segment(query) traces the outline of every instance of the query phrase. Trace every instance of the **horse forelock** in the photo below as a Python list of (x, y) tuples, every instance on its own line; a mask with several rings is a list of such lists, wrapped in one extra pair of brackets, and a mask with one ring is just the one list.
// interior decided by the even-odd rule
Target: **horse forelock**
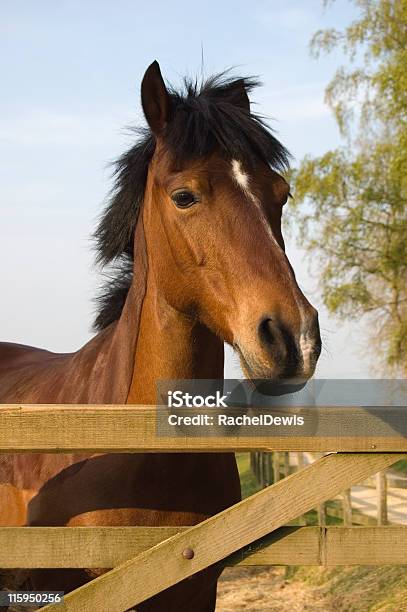
[[(204, 158), (216, 151), (229, 160), (238, 160), (249, 164), (260, 159), (276, 171), (283, 171), (288, 168), (290, 155), (287, 150), (275, 137), (264, 119), (250, 110), (248, 95), (259, 83), (252, 77), (231, 77), (225, 72), (201, 82), (185, 79), (183, 88), (180, 92), (172, 87), (168, 89), (171, 102), (171, 118), (162, 135), (166, 148), (177, 163)], [(138, 137), (137, 143), (114, 163), (114, 185), (107, 205), (102, 214), (94, 235), (96, 245), (97, 261), (105, 267), (105, 281), (96, 299), (97, 311), (94, 328), (100, 330), (119, 318), (129, 289), (133, 280), (133, 249), (134, 233), (144, 196), (149, 166), (155, 151), (156, 139), (148, 128), (136, 129)]]

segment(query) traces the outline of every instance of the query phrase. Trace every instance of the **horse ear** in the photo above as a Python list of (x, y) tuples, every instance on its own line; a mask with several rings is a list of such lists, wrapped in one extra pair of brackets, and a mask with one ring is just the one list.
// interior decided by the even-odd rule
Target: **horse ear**
[(245, 83), (244, 79), (239, 79), (234, 82), (229, 95), (230, 95), (230, 102), (235, 105), (250, 113), (250, 101), (246, 90)]
[(147, 69), (144, 75), (141, 86), (141, 99), (143, 111), (149, 126), (154, 134), (158, 135), (165, 127), (169, 118), (171, 104), (169, 95), (162, 76), (158, 62), (154, 61)]

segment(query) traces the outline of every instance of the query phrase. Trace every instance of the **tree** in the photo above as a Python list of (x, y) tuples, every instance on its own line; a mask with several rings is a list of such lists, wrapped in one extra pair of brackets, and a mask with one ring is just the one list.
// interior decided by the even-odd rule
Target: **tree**
[(316, 56), (340, 46), (349, 58), (348, 68), (339, 68), (326, 90), (326, 100), (333, 111), (343, 139), (343, 145), (317, 158), (306, 156), (294, 173), (295, 201), (294, 205), (300, 228), (300, 242), (318, 262), (323, 299), (328, 309), (342, 318), (369, 318), (371, 339), (377, 342), (382, 363), (393, 374), (407, 375), (407, 91), (407, 0), (352, 0), (359, 10), (359, 17), (342, 32), (333, 29), (317, 31), (311, 42), (311, 52)]

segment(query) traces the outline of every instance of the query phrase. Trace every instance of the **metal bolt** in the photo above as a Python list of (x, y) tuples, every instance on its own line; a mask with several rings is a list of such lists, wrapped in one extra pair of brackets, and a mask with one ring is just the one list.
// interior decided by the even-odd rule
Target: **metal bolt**
[(192, 548), (189, 547), (185, 549), (184, 550), (182, 554), (182, 555), (185, 559), (190, 560), (194, 558), (194, 554), (195, 554)]
[(372, 449), (375, 449), (376, 447), (375, 443), (374, 445), (373, 443), (371, 446)]

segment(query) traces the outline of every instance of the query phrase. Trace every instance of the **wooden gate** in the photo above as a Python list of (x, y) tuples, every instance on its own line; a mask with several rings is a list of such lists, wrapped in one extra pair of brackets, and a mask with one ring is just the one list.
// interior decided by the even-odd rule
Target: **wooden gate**
[[(356, 437), (245, 437), (189, 438), (181, 436), (171, 438), (157, 437), (155, 433), (156, 408), (143, 406), (3, 406), (0, 410), (0, 452), (149, 452), (310, 451), (330, 453), (308, 466), (195, 526), (182, 528), (166, 527), (147, 528), (129, 527), (9, 527), (0, 529), (0, 568), (81, 567), (114, 567), (109, 571), (65, 596), (64, 603), (45, 607), (44, 611), (97, 612), (122, 612), (214, 563), (226, 565), (311, 565), (407, 564), (407, 527), (283, 527), (287, 523), (373, 474), (390, 466), (407, 452), (407, 439), (399, 433), (380, 435), (376, 424), (374, 436)], [(345, 418), (349, 409), (343, 408)]]

